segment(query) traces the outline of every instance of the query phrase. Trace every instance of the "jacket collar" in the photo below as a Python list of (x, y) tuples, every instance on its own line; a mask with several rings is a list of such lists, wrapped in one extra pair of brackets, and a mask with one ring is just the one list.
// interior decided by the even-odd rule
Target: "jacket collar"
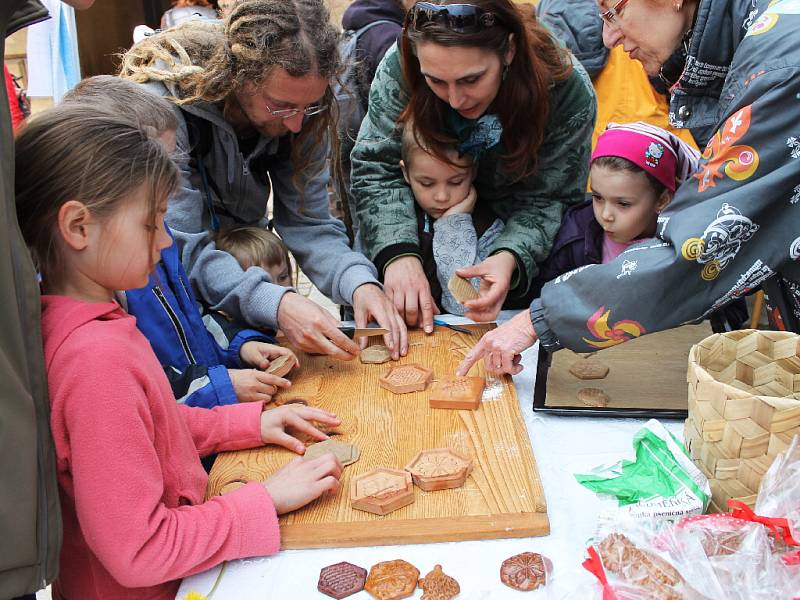
[(757, 6), (762, 0), (701, 0), (698, 6), (693, 33), (689, 42), (685, 65), (678, 81), (672, 89), (669, 118), (672, 125), (681, 128), (701, 128), (715, 125), (718, 119), (717, 110), (719, 100), (735, 51), (758, 13)]

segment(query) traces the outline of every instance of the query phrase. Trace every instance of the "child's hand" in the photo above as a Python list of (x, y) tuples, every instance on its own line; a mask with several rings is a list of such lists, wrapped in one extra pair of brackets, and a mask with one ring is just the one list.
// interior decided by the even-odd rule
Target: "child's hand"
[(451, 207), (442, 214), (442, 218), (448, 216), (455, 214), (470, 214), (473, 212), (477, 198), (477, 194), (475, 188), (471, 184), (469, 192), (464, 200), (463, 200)]
[(259, 341), (248, 341), (243, 344), (240, 349), (240, 357), (243, 363), (259, 369), (264, 370), (268, 367), (271, 361), (280, 356), (286, 355), (292, 357), (295, 364), (293, 368), (299, 367), (299, 361), (292, 351), (287, 348)]
[(325, 425), (337, 426), (342, 422), (335, 414), (316, 408), (294, 404), (279, 407), (262, 413), (261, 420), (261, 438), (266, 445), (270, 443), (280, 445), (299, 454), (305, 453), (305, 446), (301, 441), (286, 432), (286, 429), (292, 429), (306, 434), (317, 440), (324, 440), (329, 437), (309, 422), (314, 421)]
[(308, 461), (297, 458), (283, 467), (263, 483), (271, 497), (278, 515), (298, 509), (327, 492), (334, 493), (338, 490), (342, 467), (337, 458), (331, 452)]
[(291, 382), (283, 378), (254, 369), (228, 369), (228, 373), (231, 379), (238, 402), (248, 402), (257, 401), (268, 402), (272, 400), (273, 395), (277, 393), (278, 388), (287, 388), (291, 386)]

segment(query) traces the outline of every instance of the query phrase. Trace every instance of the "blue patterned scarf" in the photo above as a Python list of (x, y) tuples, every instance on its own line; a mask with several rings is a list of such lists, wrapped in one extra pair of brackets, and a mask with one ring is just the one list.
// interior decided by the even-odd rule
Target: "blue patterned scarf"
[(499, 144), (502, 136), (502, 126), (497, 115), (493, 114), (487, 114), (475, 120), (465, 118), (452, 109), (448, 113), (448, 127), (458, 139), (457, 150), (460, 156), (468, 153), (477, 163), (487, 150)]

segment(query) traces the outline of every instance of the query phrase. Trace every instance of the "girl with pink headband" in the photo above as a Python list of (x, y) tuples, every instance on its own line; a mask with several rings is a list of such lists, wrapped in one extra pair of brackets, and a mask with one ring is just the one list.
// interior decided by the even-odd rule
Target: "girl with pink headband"
[(566, 211), (550, 255), (541, 266), (540, 275), (534, 283), (536, 296), (545, 282), (583, 265), (610, 262), (631, 245), (655, 236), (658, 216), (669, 204), (678, 185), (697, 169), (700, 155), (696, 150), (669, 132), (643, 122), (624, 124), (610, 123), (607, 129), (599, 138), (591, 158), (590, 179), (590, 197)]

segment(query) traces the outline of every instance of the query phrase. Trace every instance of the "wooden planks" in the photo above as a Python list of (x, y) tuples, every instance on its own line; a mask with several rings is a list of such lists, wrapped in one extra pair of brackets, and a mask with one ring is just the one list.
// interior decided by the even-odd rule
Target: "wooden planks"
[[(276, 405), (298, 398), (338, 414), (343, 421), (335, 438), (357, 445), (362, 453), (359, 461), (344, 470), (340, 491), (281, 518), (282, 548), (300, 548), (365, 546), (533, 536), (549, 534), (544, 494), (511, 378), (489, 378), (483, 401), (478, 411), (430, 409), (428, 402), (429, 390), (397, 396), (379, 386), (378, 379), (393, 364), (418, 363), (434, 370), (435, 377), (451, 375), (466, 352), (490, 326), (476, 326), (471, 336), (438, 327), (431, 337), (417, 331), (410, 332), (410, 354), (396, 363), (380, 365), (361, 364), (358, 360), (347, 363), (300, 354), (301, 369), (292, 376), (293, 386), (275, 400)], [(380, 466), (402, 468), (422, 449), (448, 447), (475, 460), (474, 469), (462, 488), (428, 492), (415, 487), (415, 503), (381, 517), (352, 509), (347, 498), (351, 478)], [(208, 496), (234, 488), (238, 481), (263, 480), (295, 456), (287, 450), (271, 447), (220, 454), (210, 474)], [(485, 376), (482, 365), (477, 365), (469, 374)]]

